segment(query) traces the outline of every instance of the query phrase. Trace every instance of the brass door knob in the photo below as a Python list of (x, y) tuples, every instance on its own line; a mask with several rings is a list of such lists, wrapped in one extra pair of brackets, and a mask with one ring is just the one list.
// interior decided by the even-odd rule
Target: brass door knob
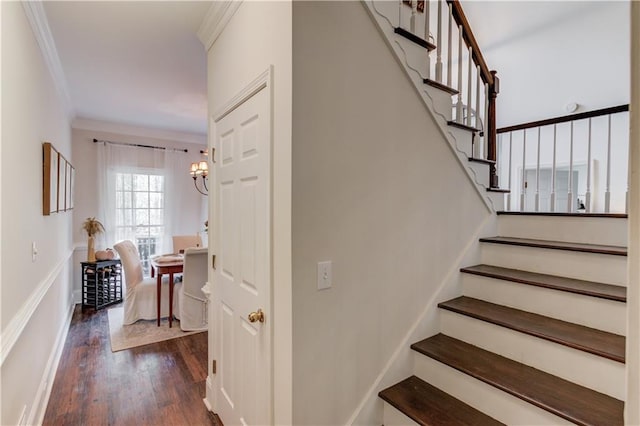
[(260, 309), (256, 310), (258, 311), (252, 312), (248, 315), (248, 320), (252, 323), (259, 322), (263, 323), (265, 321), (265, 317), (264, 312)]

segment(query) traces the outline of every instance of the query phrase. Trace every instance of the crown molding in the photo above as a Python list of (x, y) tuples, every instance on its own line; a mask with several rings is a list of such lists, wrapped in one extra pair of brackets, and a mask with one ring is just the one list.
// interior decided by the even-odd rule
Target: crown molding
[(109, 122), (79, 117), (74, 119), (70, 125), (73, 129), (112, 133), (131, 136), (152, 138), (176, 142), (181, 142), (202, 145), (207, 145), (207, 135), (154, 128), (137, 126), (120, 123)]
[(75, 113), (69, 92), (64, 73), (50, 28), (42, 1), (21, 1), (26, 16), (29, 22), (47, 67), (52, 77), (55, 86), (61, 98), (68, 117), (70, 122), (75, 117)]
[(227, 0), (223, 1), (214, 1), (212, 5), (209, 9), (197, 33), (199, 39), (202, 43), (207, 51), (211, 48), (228, 23), (241, 5), (243, 0)]

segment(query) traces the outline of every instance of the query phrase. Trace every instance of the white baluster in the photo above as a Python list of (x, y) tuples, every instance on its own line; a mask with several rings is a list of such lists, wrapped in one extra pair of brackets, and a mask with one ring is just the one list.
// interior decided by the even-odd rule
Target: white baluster
[(537, 143), (537, 154), (536, 177), (536, 182), (535, 205), (535, 211), (538, 212), (539, 210), (539, 196), (540, 174), (540, 138), (541, 130), (538, 126)]
[(568, 189), (567, 212), (572, 214), (574, 205), (573, 200), (573, 194), (572, 190), (573, 180), (573, 147), (574, 123), (575, 122), (571, 121), (570, 132), (570, 149), (569, 166)]
[[(508, 172), (508, 188), (509, 190), (510, 192), (512, 187), (512, 140), (513, 132), (509, 132), (509, 149)], [(511, 203), (511, 192), (507, 193), (507, 202), (508, 210), (512, 210)]]
[(525, 170), (526, 147), (526, 128), (523, 131), (523, 148), (522, 171), (522, 181), (520, 207), (520, 211), (525, 211), (526, 184), (525, 177), (526, 179)]
[(605, 197), (605, 213), (610, 213), (610, 187), (611, 165), (611, 115), (608, 115), (608, 127), (607, 150), (607, 157), (606, 170), (607, 176), (606, 180)]
[(469, 53), (468, 62), (468, 71), (467, 88), (466, 123), (467, 126), (471, 127), (472, 98), (472, 69), (473, 63), (472, 56), (473, 50), (470, 45), (468, 48)]
[(557, 131), (557, 126), (558, 125), (554, 124), (553, 131), (553, 147), (552, 178), (551, 187), (550, 204), (550, 208), (551, 212), (555, 212), (556, 190), (556, 153)]
[(448, 16), (448, 42), (447, 65), (447, 76), (446, 85), (451, 88), (452, 81), (451, 83), (452, 77), (452, 34), (453, 20), (452, 5), (449, 3), (448, 8), (449, 15)]
[[(480, 93), (481, 79), (480, 68), (481, 67), (477, 66), (476, 71), (476, 91), (475, 114), (475, 126), (477, 129), (481, 129), (480, 116)], [(486, 150), (483, 150), (483, 153), (486, 153)], [(482, 156), (481, 159), (486, 157)]]
[(424, 10), (425, 20), (425, 28), (424, 39), (428, 41), (429, 41), (430, 37), (430, 0), (425, 0)]
[[(425, 32), (424, 39), (428, 41), (430, 40), (430, 0), (425, 0), (424, 10), (425, 18)], [(426, 67), (427, 71), (426, 74), (426, 78), (431, 79), (431, 55), (427, 51), (426, 60)]]
[(590, 189), (591, 173), (591, 155), (592, 133), (592, 120), (593, 119), (589, 118), (588, 125), (588, 147), (587, 170), (586, 192), (585, 197), (585, 212), (590, 214), (591, 210), (591, 193)]
[(489, 84), (484, 84), (485, 90), (485, 94), (484, 92), (485, 98), (484, 112), (483, 121), (483, 128), (482, 128), (484, 136), (484, 141), (483, 145), (485, 153), (488, 153), (488, 142), (489, 136), (487, 132), (487, 122), (489, 114), (488, 112), (489, 108)]
[(399, 7), (399, 13), (398, 18), (399, 16), (398, 24), (398, 28), (401, 28), (402, 26), (402, 15), (403, 1), (401, 0), (398, 1)]
[(437, 32), (436, 51), (437, 55), (435, 71), (436, 81), (440, 83), (442, 82), (442, 45), (442, 0), (438, 0), (437, 17)]
[(463, 124), (463, 112), (462, 114), (463, 109), (462, 96), (463, 98), (462, 81), (462, 55), (463, 33), (463, 29), (462, 25), (459, 25), (458, 56), (458, 83), (457, 87), (458, 93), (458, 100), (456, 106), (456, 122)]
[(417, 5), (418, 0), (410, 0), (411, 11), (410, 24), (410, 32), (415, 35), (416, 29), (416, 25)]

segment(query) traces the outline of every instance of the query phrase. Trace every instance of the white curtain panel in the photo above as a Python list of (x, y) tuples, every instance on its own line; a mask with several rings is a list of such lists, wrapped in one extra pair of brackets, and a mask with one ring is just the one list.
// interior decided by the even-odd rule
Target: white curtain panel
[[(155, 245), (149, 250), (156, 252), (151, 254), (170, 253), (172, 248), (172, 235), (187, 235), (200, 233), (204, 227), (201, 218), (202, 205), (207, 200), (193, 188), (193, 181), (189, 173), (190, 162), (201, 160), (197, 149), (193, 149), (186, 153), (181, 151), (154, 149), (105, 143), (99, 143), (97, 149), (99, 204), (97, 211), (106, 231), (98, 242), (98, 247), (112, 247), (117, 241), (130, 240), (135, 243), (140, 236), (141, 225), (147, 218), (156, 215), (154, 220), (143, 225), (151, 225), (150, 231), (154, 236)], [(135, 205), (139, 206), (162, 207), (162, 218), (157, 217), (158, 210), (151, 209), (147, 212), (141, 211), (117, 211), (116, 205)], [(146, 186), (145, 177), (140, 175), (147, 175), (150, 192), (148, 201), (137, 194), (133, 197), (122, 189), (139, 188)]]

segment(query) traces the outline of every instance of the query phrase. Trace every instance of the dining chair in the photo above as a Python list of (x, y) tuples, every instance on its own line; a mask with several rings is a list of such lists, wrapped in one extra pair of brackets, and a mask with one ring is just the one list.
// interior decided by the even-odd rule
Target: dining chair
[[(124, 271), (124, 283), (126, 288), (124, 300), (124, 325), (132, 324), (141, 319), (146, 320), (157, 320), (157, 279), (143, 276), (142, 264), (136, 247), (129, 239), (113, 245), (119, 255)], [(169, 277), (163, 275), (161, 285), (161, 317), (169, 317)], [(179, 320), (180, 293), (181, 283), (174, 283), (173, 313)]]
[(198, 247), (202, 247), (202, 241), (200, 235), (197, 234), (193, 235), (187, 235), (173, 236), (173, 253), (183, 253), (187, 248)]
[(207, 248), (186, 248), (184, 255), (184, 261), (183, 278), (180, 297), (180, 325), (181, 329), (187, 331), (206, 330), (208, 326), (208, 299), (201, 289), (207, 283)]

